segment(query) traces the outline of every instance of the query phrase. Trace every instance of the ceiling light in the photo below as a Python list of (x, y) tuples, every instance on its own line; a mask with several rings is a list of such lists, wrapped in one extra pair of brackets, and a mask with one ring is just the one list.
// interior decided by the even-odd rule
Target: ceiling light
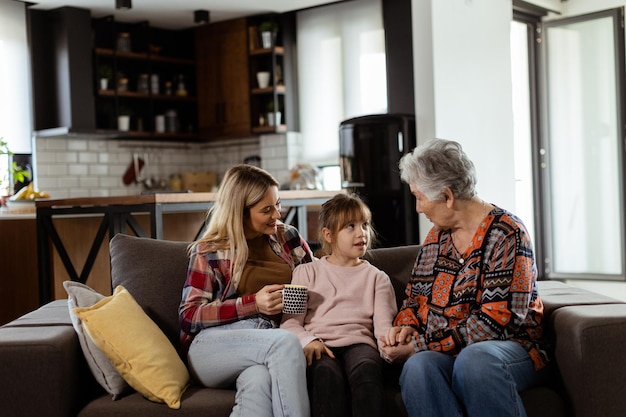
[(209, 11), (205, 10), (198, 10), (194, 11), (194, 22), (197, 24), (208, 24), (209, 22)]
[(116, 9), (123, 10), (130, 10), (132, 7), (132, 0), (116, 0)]

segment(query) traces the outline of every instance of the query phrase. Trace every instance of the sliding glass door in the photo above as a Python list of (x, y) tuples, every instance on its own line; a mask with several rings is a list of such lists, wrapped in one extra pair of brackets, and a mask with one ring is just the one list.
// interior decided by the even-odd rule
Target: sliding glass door
[(543, 182), (544, 218), (546, 224), (545, 271), (548, 278), (574, 278), (624, 279), (624, 134), (623, 130), (624, 48), (623, 7), (602, 12), (544, 23), (544, 36), (545, 90), (543, 142), (540, 152)]

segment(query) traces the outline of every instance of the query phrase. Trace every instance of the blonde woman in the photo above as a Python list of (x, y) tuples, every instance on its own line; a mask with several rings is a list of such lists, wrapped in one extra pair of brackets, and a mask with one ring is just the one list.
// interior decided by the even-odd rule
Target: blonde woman
[(215, 204), (209, 211), (209, 224), (203, 236), (191, 245), (189, 269), (179, 309), (179, 319), (182, 331), (182, 346), (187, 356), (190, 372), (197, 382), (207, 387), (224, 388), (235, 385), (237, 389), (236, 400), (231, 416), (306, 417), (310, 415), (306, 383), (306, 362), (297, 337), (287, 330), (278, 329), (282, 308), (282, 287), (291, 281), (292, 271), (299, 264), (312, 261), (313, 256), (308, 245), (295, 228), (280, 222), (281, 208), (277, 181), (267, 172), (251, 165), (242, 164), (227, 171), (218, 192)]

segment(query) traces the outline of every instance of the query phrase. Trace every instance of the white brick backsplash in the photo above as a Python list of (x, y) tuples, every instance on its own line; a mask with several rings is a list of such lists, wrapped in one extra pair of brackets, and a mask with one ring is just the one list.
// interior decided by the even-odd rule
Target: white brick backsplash
[[(42, 143), (44, 149), (49, 150), (62, 151), (66, 151), (67, 149), (67, 143), (68, 139), (52, 138), (48, 138), (50, 139), (45, 139)], [(38, 146), (40, 141), (38, 139), (37, 144), (38, 144)]]
[(122, 177), (133, 161), (133, 153), (137, 153), (140, 157), (148, 162), (140, 174), (160, 177), (168, 180), (172, 174), (188, 171), (215, 171), (218, 175), (218, 181), (222, 179), (224, 172), (231, 167), (240, 163), (248, 156), (260, 155), (262, 167), (267, 170), (281, 183), (286, 180), (289, 168), (299, 161), (299, 157), (291, 157), (291, 154), (300, 155), (298, 136), (275, 134), (235, 140), (226, 140), (206, 143), (144, 142), (76, 137), (70, 138), (36, 138), (35, 143), (35, 184), (38, 189), (49, 192), (52, 198), (93, 197), (101, 196), (134, 195), (141, 193), (144, 187), (140, 184), (123, 185)]
[(63, 163), (74, 163), (78, 161), (78, 153), (73, 151), (67, 151), (63, 152), (56, 152), (56, 162)]
[(57, 180), (57, 187), (60, 188), (77, 188), (79, 185), (79, 178), (85, 178), (83, 177), (59, 177)]
[(68, 173), (68, 165), (64, 164), (56, 164), (52, 165), (49, 165), (45, 171), (49, 176), (54, 176), (58, 177), (67, 175)]
[(67, 143), (67, 149), (69, 150), (80, 151), (84, 151), (88, 149), (87, 145), (87, 141), (83, 140), (69, 140)]
[(100, 176), (104, 177), (104, 176), (108, 175), (109, 170), (107, 165), (99, 164), (97, 165), (90, 165), (89, 168), (89, 175), (94, 176)]
[(81, 152), (77, 154), (78, 158), (77, 158), (79, 163), (97, 163), (98, 161), (98, 154), (93, 152)]
[(88, 165), (84, 164), (73, 164), (68, 167), (68, 174), (76, 176), (83, 176), (88, 174), (89, 170), (89, 169)]

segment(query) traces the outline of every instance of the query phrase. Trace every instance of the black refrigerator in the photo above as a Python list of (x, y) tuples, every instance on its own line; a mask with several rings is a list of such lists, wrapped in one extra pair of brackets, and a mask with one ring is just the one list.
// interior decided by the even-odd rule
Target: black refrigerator
[(340, 145), (340, 163), (342, 188), (359, 195), (368, 205), (372, 212), (372, 222), (377, 234), (377, 240), (372, 247), (386, 247), (419, 244), (418, 216), (415, 210), (415, 202), (407, 184), (400, 180), (398, 165), (401, 156), (413, 150), (416, 144), (415, 120), (414, 115), (404, 114), (376, 114), (349, 119), (340, 123), (339, 131)]

